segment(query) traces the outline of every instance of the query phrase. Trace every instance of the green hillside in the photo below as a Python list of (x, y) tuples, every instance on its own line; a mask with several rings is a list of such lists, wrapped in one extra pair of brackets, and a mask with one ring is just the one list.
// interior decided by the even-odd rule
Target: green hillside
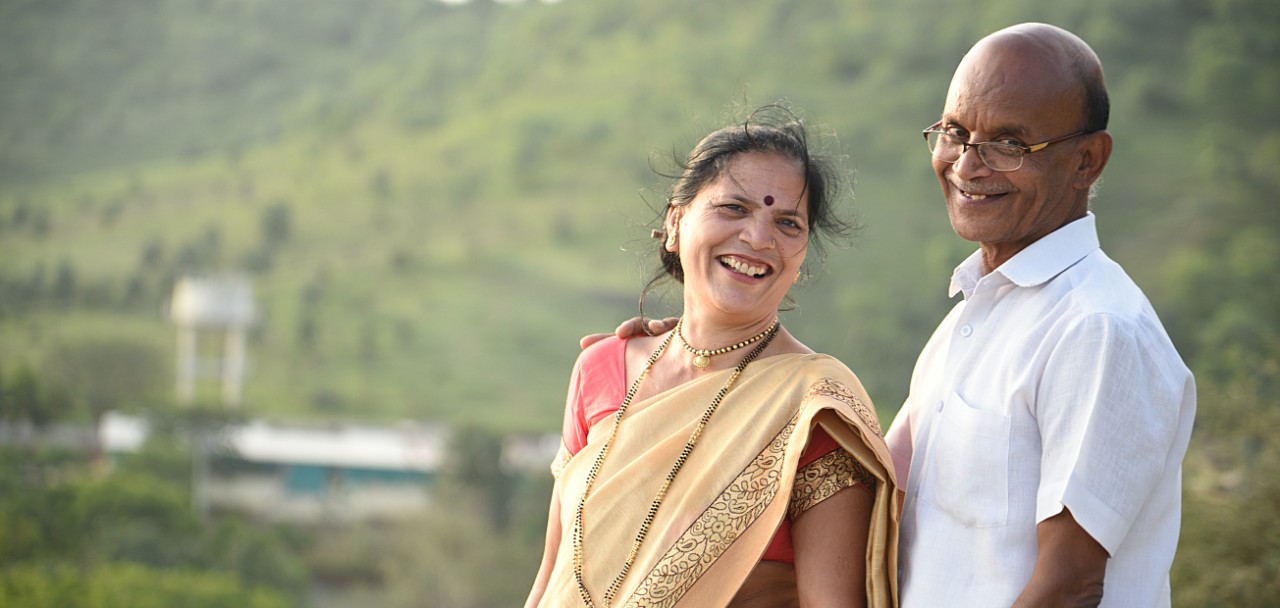
[[(1275, 548), (1248, 553), (1276, 508), (1248, 509), (1275, 487), (1231, 480), (1272, 479), (1253, 464), (1280, 453), (1271, 429), (1280, 357), (1280, 207), (1272, 202), (1280, 183), (1280, 4), (1266, 0), (1100, 0), (1084, 3), (779, 0), (734, 2), (585, 1), (450, 4), (401, 0), (121, 0), (0, 0), (0, 385), (5, 417), (88, 418), (104, 409), (161, 410), (173, 407), (175, 332), (164, 311), (178, 277), (234, 271), (251, 275), (261, 316), (251, 335), (243, 414), (289, 419), (386, 420), (413, 418), (473, 424), (498, 432), (558, 429), (567, 377), (582, 334), (607, 330), (633, 314), (641, 287), (654, 269), (648, 232), (665, 184), (654, 172), (741, 109), (784, 99), (837, 136), (834, 147), (857, 177), (850, 213), (865, 227), (851, 242), (832, 247), (783, 320), (809, 346), (841, 358), (863, 379), (886, 425), (903, 398), (915, 355), (946, 310), (949, 272), (974, 247), (951, 233), (919, 130), (936, 119), (954, 65), (971, 42), (1002, 26), (1033, 19), (1068, 27), (1090, 42), (1106, 65), (1116, 148), (1095, 205), (1104, 246), (1147, 291), (1200, 382), (1202, 405), (1187, 469), (1188, 519), (1226, 532), (1211, 538), (1184, 525), (1192, 556), (1227, 563), (1266, 563), (1259, 581), (1275, 578)], [(1199, 582), (1180, 605), (1210, 605), (1216, 578), (1179, 561), (1181, 581)]]
[[(577, 337), (631, 316), (642, 279), (651, 269), (644, 229), (663, 185), (651, 170), (742, 107), (788, 98), (813, 122), (833, 128), (857, 178), (855, 212), (866, 228), (849, 247), (833, 248), (817, 283), (802, 290), (788, 323), (815, 348), (840, 356), (861, 374), (886, 414), (900, 402), (912, 358), (945, 307), (945, 277), (969, 248), (948, 230), (917, 132), (936, 115), (949, 73), (962, 50), (985, 31), (1027, 18), (1059, 22), (1091, 40), (1107, 64), (1115, 93), (1117, 152), (1099, 206), (1108, 247), (1147, 285), (1157, 280), (1160, 261), (1206, 234), (1171, 241), (1161, 235), (1206, 212), (1185, 171), (1169, 172), (1166, 160), (1195, 158), (1179, 122), (1199, 109), (1192, 91), (1165, 83), (1195, 61), (1167, 35), (1136, 45), (1126, 24), (1140, 24), (1148, 9), (1117, 5), (1106, 20), (1081, 9), (978, 10), (961, 22), (919, 4), (752, 2), (733, 7), (678, 3), (438, 4), (383, 0), (368, 3), (10, 2), (4, 4), (0, 211), (5, 292), (0, 353), (6, 366), (52, 364), (43, 353), (93, 327), (133, 327), (138, 339), (160, 345), (170, 337), (161, 312), (176, 276), (232, 270), (251, 272), (263, 315), (251, 341), (247, 410), (281, 416), (470, 418), (510, 428), (553, 429)], [(1189, 36), (1208, 27), (1185, 16), (1160, 24)]]

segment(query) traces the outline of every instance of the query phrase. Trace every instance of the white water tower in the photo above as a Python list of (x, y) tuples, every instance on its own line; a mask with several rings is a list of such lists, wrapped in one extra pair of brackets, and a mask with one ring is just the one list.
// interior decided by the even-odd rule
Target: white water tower
[[(227, 405), (238, 406), (241, 401), (245, 371), (246, 332), (256, 318), (251, 282), (244, 275), (228, 274), (209, 277), (187, 277), (178, 281), (174, 289), (170, 310), (170, 318), (178, 327), (177, 350), (177, 395), (180, 403), (189, 404), (194, 400), (196, 380), (204, 378), (217, 378), (221, 380), (222, 402)], [(197, 341), (201, 332), (223, 336), (223, 347), (219, 357), (202, 359), (197, 348)]]

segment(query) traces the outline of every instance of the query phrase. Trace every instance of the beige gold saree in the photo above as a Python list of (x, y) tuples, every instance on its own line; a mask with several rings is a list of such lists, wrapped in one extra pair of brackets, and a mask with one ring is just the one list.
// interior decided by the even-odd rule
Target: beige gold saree
[[(857, 378), (844, 365), (829, 356), (788, 354), (764, 358), (749, 365), (705, 428), (691, 456), (670, 487), (630, 571), (617, 591), (616, 607), (714, 607), (727, 605), (760, 559), (787, 512), (798, 463), (813, 428), (819, 425), (877, 479), (867, 555), (866, 587), (870, 607), (896, 607), (897, 530), (900, 496), (876, 415)], [(583, 509), (583, 579), (596, 605), (624, 564), (646, 510), (702, 413), (732, 371), (725, 369), (630, 406)], [(541, 607), (583, 606), (574, 571), (574, 512), (583, 491), (586, 475), (614, 424), (612, 416), (592, 426), (586, 446), (571, 458), (563, 447), (554, 469), (561, 498), (560, 521), (563, 535)]]

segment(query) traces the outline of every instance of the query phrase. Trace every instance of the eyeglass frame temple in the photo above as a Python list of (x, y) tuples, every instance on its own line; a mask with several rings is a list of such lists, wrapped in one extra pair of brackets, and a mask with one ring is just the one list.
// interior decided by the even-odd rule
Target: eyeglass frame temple
[[(1035, 153), (1045, 148), (1054, 143), (1058, 143), (1078, 136), (1090, 134), (1097, 131), (1079, 130), (1078, 131), (1029, 146), (1024, 144), (1010, 144), (1005, 141), (1006, 145), (1013, 145), (1023, 150), (1023, 154)], [(942, 135), (949, 135), (944, 131), (938, 130), (943, 121), (941, 120), (922, 130), (922, 135), (928, 143), (929, 133), (938, 133)], [(961, 155), (967, 152), (968, 149), (987, 142), (960, 142), (962, 148)]]

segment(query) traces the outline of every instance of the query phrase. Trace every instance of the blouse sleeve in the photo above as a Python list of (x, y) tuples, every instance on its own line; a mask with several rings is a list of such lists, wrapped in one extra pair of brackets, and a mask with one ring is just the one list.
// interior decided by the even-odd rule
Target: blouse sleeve
[(625, 382), (625, 341), (611, 336), (587, 348), (579, 356), (572, 370), (567, 395), (563, 422), (561, 446), (551, 466), (552, 473), (557, 479), (570, 459), (586, 445), (591, 426), (617, 409), (620, 404), (620, 396), (625, 392), (621, 385)]
[(846, 488), (860, 486), (874, 491), (876, 478), (821, 428), (817, 426), (814, 430), (800, 462), (788, 507), (788, 517), (793, 520), (809, 509)]

